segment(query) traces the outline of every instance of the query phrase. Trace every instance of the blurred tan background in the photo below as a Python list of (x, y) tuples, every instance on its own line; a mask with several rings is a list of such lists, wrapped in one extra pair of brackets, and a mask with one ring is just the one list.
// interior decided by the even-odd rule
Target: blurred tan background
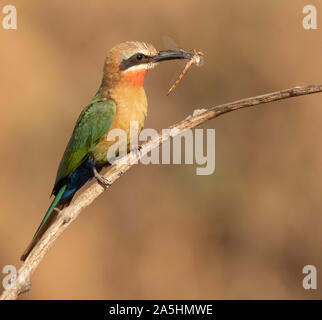
[[(303, 97), (231, 113), (206, 123), (203, 128), (216, 128), (216, 173), (210, 176), (196, 176), (194, 165), (135, 166), (80, 215), (79, 219), (57, 241), (32, 278), (33, 290), (21, 298), (28, 299), (69, 299), (230, 298), (301, 299), (322, 297), (321, 281), (316, 291), (305, 291), (302, 286), (302, 267), (312, 263), (322, 273), (322, 146), (322, 94)], [(0, 87), (1, 103), (0, 132), (1, 145), (0, 174), (0, 267), (9, 264), (20, 266), (19, 257), (29, 241), (50, 203), (49, 197), (60, 159), (80, 111), (94, 95), (101, 81), (101, 72), (106, 53), (114, 45), (126, 40), (141, 40), (153, 43), (159, 49), (167, 49), (162, 40), (166, 35), (186, 49), (196, 48), (207, 54), (203, 68), (192, 68), (174, 93), (167, 98), (165, 94), (182, 67), (174, 62), (164, 63), (146, 77), (145, 86), (149, 101), (149, 110), (146, 127), (160, 129), (186, 117), (193, 110), (298, 85), (322, 83), (322, 30), (306, 31), (302, 28), (303, 6), (315, 3), (318, 11), (318, 28), (322, 23), (322, 5), (317, 1), (287, 0), (261, 1), (257, 0), (177, 1), (148, 2), (139, 0), (122, 2), (93, 0), (74, 3), (63, 1), (8, 1), (0, 1), (0, 8), (7, 4), (15, 4), (18, 14), (18, 31), (7, 31), (0, 28)]]

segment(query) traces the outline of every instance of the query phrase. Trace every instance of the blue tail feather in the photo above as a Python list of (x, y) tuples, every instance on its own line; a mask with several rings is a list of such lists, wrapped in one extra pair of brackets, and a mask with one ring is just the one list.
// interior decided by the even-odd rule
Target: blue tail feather
[(69, 204), (75, 194), (88, 180), (92, 179), (94, 175), (93, 170), (94, 165), (95, 167), (95, 162), (91, 160), (86, 160), (79, 166), (69, 178), (67, 183), (60, 188), (55, 197), (52, 203), (46, 213), (31, 242), (21, 257), (21, 260), (24, 261), (45, 232), (51, 224), (51, 220), (55, 217), (53, 213), (56, 207), (61, 208)]
[(67, 185), (67, 189), (66, 190), (62, 196), (61, 200), (63, 201), (69, 199), (74, 196), (75, 193), (88, 181), (93, 178), (94, 175), (93, 170), (94, 165), (95, 167), (95, 162), (92, 160), (87, 160), (81, 164), (74, 172), (70, 177)]

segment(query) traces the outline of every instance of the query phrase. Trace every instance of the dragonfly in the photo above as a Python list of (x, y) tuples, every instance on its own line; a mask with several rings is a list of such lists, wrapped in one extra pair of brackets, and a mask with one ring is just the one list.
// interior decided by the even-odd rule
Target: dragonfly
[[(201, 52), (194, 49), (193, 49), (191, 53), (193, 53), (191, 57), (185, 65), (183, 70), (180, 74), (177, 79), (167, 92), (168, 96), (177, 86), (181, 81), (185, 74), (192, 65), (201, 66), (203, 63), (203, 58), (204, 54)], [(171, 49), (180, 50), (180, 49), (175, 41), (171, 38), (167, 36), (163, 36), (163, 42), (165, 46), (171, 48)], [(177, 61), (178, 64), (182, 65), (182, 61), (178, 60)]]

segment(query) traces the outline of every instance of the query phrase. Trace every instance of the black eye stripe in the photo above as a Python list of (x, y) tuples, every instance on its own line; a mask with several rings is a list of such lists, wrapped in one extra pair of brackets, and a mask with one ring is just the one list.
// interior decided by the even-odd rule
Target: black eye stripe
[(150, 62), (152, 59), (152, 57), (149, 57), (141, 53), (136, 53), (129, 58), (121, 62), (120, 65), (119, 69), (123, 71), (133, 66), (142, 64)]

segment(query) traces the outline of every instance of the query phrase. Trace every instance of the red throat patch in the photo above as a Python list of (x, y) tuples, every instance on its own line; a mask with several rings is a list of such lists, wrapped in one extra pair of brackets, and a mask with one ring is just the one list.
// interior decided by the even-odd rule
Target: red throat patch
[(145, 76), (148, 71), (147, 69), (141, 69), (143, 70), (139, 70), (127, 71), (124, 76), (125, 81), (137, 87), (143, 86)]

